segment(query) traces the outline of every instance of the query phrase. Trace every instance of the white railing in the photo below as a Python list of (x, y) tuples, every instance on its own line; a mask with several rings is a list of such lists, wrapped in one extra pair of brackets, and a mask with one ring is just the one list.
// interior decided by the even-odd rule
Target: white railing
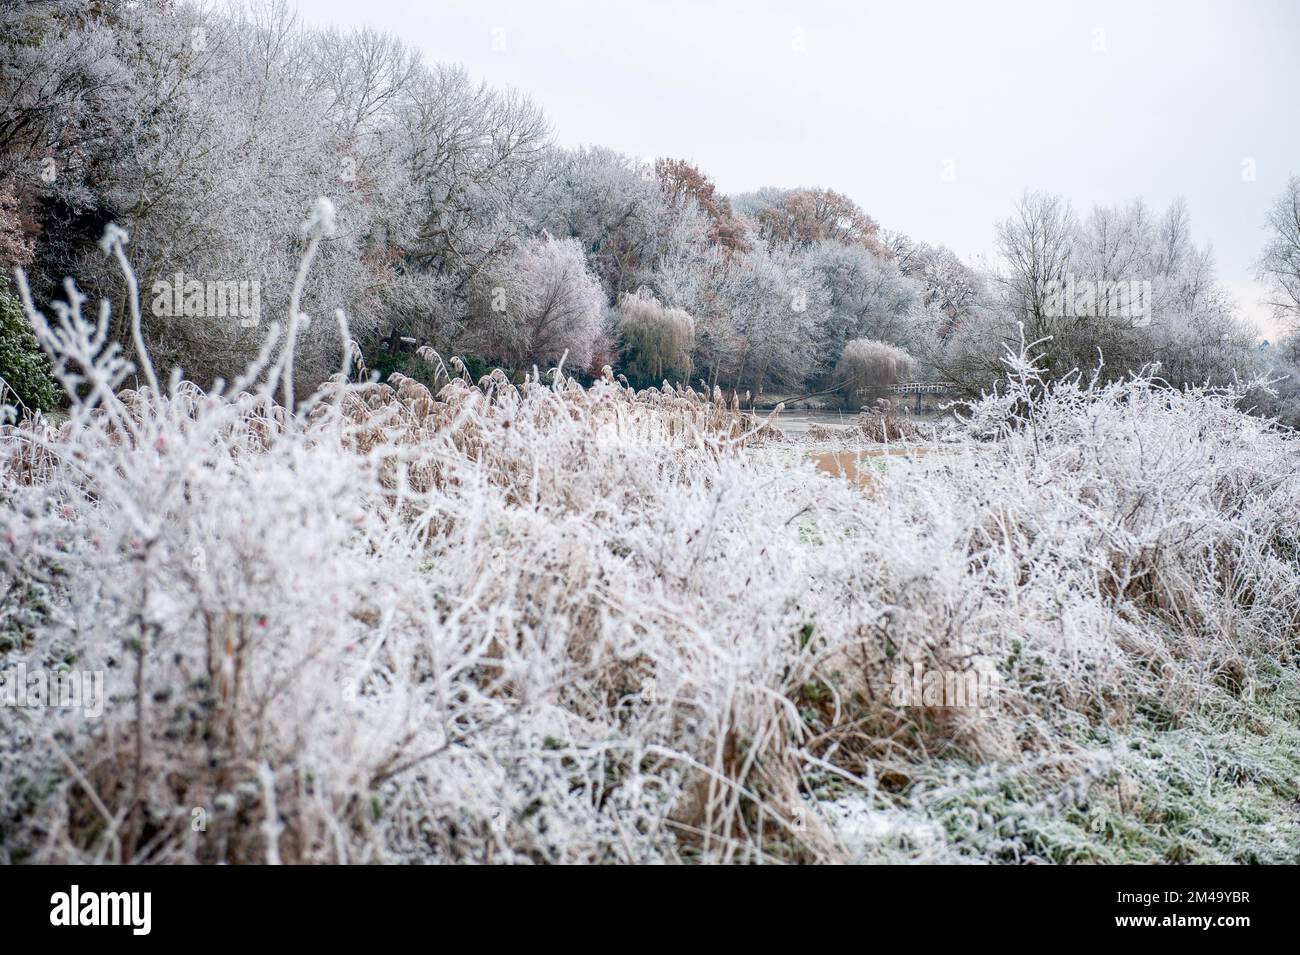
[(949, 382), (907, 382), (887, 386), (886, 391), (891, 394), (926, 394), (939, 393), (951, 390), (956, 386)]

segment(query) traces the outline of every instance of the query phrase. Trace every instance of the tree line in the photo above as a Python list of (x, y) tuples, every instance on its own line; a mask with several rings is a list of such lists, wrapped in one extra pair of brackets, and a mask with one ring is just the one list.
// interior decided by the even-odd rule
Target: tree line
[[(1218, 284), (1209, 247), (1195, 242), (1185, 202), (1157, 214), (1140, 201), (1077, 215), (1061, 197), (1031, 192), (998, 227), (998, 258), (990, 267), (973, 268), (948, 249), (884, 229), (852, 199), (828, 187), (771, 188), (724, 196), (704, 171), (683, 158), (642, 161), (602, 147), (566, 149), (553, 142), (543, 110), (524, 95), (479, 83), (458, 66), (428, 63), (396, 37), (370, 30), (307, 29), (282, 2), (219, 13), (177, 0), (54, 0), (0, 11), (0, 266), (24, 269), (39, 301), (62, 296), (64, 276), (76, 275), (83, 291), (123, 303), (121, 280), (96, 245), (109, 221), (130, 232), (129, 254), (143, 289), (146, 337), (160, 365), (179, 365), (196, 381), (233, 377), (257, 352), (271, 319), (283, 317), (305, 239), (299, 224), (318, 195), (334, 200), (340, 228), (322, 245), (302, 298), (311, 321), (297, 343), (299, 389), (311, 388), (336, 368), (341, 345), (333, 311), (345, 309), (353, 335), (370, 356), (401, 336), (518, 372), (563, 363), (570, 373), (595, 376), (607, 365), (641, 386), (672, 378), (758, 394), (855, 393), (865, 374), (944, 379), (973, 394), (997, 379), (1006, 343), (1039, 339), (1051, 374), (1103, 366), (1117, 376), (1157, 360), (1170, 383), (1207, 382), (1292, 366), (1293, 344), (1264, 348)], [(1300, 181), (1293, 180), (1270, 217), (1269, 243), (1259, 263), (1280, 317), (1300, 319)], [(258, 316), (211, 314), (209, 283), (256, 283)], [(1076, 307), (1075, 288), (1099, 289), (1103, 307), (1116, 287), (1144, 292), (1141, 308)], [(8, 352), (22, 352), (18, 331), (6, 331)], [(154, 292), (180, 308), (151, 308)]]

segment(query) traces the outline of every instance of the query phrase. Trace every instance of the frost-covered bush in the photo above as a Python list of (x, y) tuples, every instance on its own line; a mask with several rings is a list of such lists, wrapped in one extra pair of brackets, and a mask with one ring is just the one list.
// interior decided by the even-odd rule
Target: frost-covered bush
[[(347, 384), (341, 374), (293, 411), (278, 403), (287, 358), (273, 337), (246, 379), (206, 393), (174, 376), (158, 388), (118, 391), (128, 364), (76, 298), (50, 322), (33, 317), (73, 403), (68, 423), (7, 429), (0, 438), (1, 665), (104, 671), (109, 697), (99, 720), (65, 710), (0, 707), (0, 859), (6, 861), (561, 862), (900, 859), (1010, 861), (1108, 858), (1118, 852), (1092, 826), (1138, 826), (1126, 852), (1166, 854), (1167, 820), (1142, 815), (1202, 781), (1192, 763), (1158, 772), (1149, 751), (1209, 720), (1248, 723), (1259, 740), (1295, 722), (1269, 715), (1294, 700), (1300, 597), (1300, 485), (1294, 440), (1235, 410), (1230, 392), (1167, 389), (1146, 376), (1115, 384), (1043, 383), (1027, 354), (1012, 356), (1007, 384), (969, 410), (965, 442), (890, 461), (867, 488), (815, 474), (799, 448), (759, 442), (734, 407), (684, 388), (633, 392), (605, 376), (586, 389), (559, 373), (513, 385), (498, 371), (475, 381), (427, 349), (421, 357), (441, 369), (435, 390), (396, 374), (386, 383)], [(961, 673), (992, 666), (1003, 688), (977, 708), (898, 703), (886, 683), (901, 665)], [(1242, 765), (1281, 799), (1297, 796), (1284, 756), (1242, 758)], [(1295, 851), (1234, 816), (1240, 850), (1280, 859)]]
[(695, 322), (684, 310), (663, 305), (646, 289), (633, 294), (624, 296), (619, 305), (619, 329), (627, 356), (626, 372), (633, 381), (652, 384), (662, 382), (666, 376), (688, 378), (691, 371), (691, 356), (695, 343)]

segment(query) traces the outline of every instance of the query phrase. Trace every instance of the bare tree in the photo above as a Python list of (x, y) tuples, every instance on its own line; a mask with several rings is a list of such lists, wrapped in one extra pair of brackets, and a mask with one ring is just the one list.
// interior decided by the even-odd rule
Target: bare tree
[(474, 83), (462, 68), (438, 65), (422, 76), (402, 100), (401, 126), (406, 143), (405, 161), (416, 198), (417, 233), (411, 251), (414, 262), (449, 278), (453, 287), (462, 291), (493, 260), (509, 252), (517, 239), (531, 182), (541, 165), (548, 129), (541, 111), (527, 98)]
[(1260, 277), (1269, 284), (1270, 291), (1270, 304), (1276, 316), (1293, 327), (1300, 328), (1300, 176), (1292, 176), (1282, 194), (1270, 209), (1267, 220), (1269, 239), (1259, 264)]
[(1063, 282), (1073, 253), (1077, 224), (1068, 202), (1060, 197), (1033, 191), (1023, 196), (1011, 217), (998, 224), (997, 241), (1006, 269), (993, 277), (1003, 290), (1007, 304), (1015, 315), (1025, 323), (1027, 335), (1033, 340), (1050, 337), (1055, 323), (1046, 306), (1049, 282)]

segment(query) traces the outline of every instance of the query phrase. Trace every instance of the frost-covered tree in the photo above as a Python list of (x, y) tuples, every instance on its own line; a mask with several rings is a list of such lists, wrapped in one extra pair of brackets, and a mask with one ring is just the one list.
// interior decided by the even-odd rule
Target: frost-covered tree
[[(238, 16), (216, 18), (184, 5), (172, 15), (140, 21), (138, 50), (128, 59), (139, 92), (135, 108), (145, 119), (130, 152), (101, 182), (106, 198), (133, 236), (130, 255), (146, 289), (159, 289), (146, 312), (146, 331), (164, 365), (181, 364), (200, 381), (237, 373), (261, 344), (271, 319), (285, 320), (296, 263), (303, 247), (302, 212), (320, 195), (335, 196), (343, 229), (325, 243), (303, 297), (305, 311), (323, 319), (306, 327), (299, 346), (301, 386), (309, 388), (334, 369), (340, 344), (330, 314), (343, 306), (358, 316), (358, 334), (366, 331), (373, 281), (360, 257), (367, 228), (366, 202), (342, 182), (338, 142), (311, 82), (304, 35), (292, 14), (283, 6), (255, 7)], [(190, 282), (247, 284), (258, 289), (258, 315), (248, 316), (159, 308), (168, 291)]]
[(878, 224), (860, 206), (847, 196), (826, 188), (804, 188), (786, 189), (767, 187), (756, 192), (734, 197), (735, 209), (752, 220), (757, 233), (770, 244), (777, 247), (807, 247), (819, 242), (832, 241), (847, 245), (859, 245), (882, 257), (887, 253), (880, 240)]
[(700, 254), (688, 251), (668, 256), (656, 274), (656, 288), (665, 303), (685, 309), (695, 320), (694, 368), (710, 386), (716, 385), (759, 393), (767, 391), (802, 391), (817, 375), (829, 373), (825, 345), (831, 314), (831, 292), (806, 250), (772, 249), (762, 240), (753, 236), (750, 249), (742, 255), (717, 245)]
[(1177, 201), (1157, 219), (1140, 200), (1121, 207), (1097, 207), (1081, 222), (1061, 197), (1031, 192), (999, 227), (1000, 263), (991, 277), (995, 295), (991, 308), (979, 308), (945, 339), (944, 354), (935, 361), (972, 392), (991, 380), (1004, 349), (1019, 339), (1021, 325), (1028, 340), (1038, 341), (1049, 374), (1059, 376), (1103, 366), (1103, 377), (1123, 376), (1158, 361), (1161, 373), (1173, 384), (1220, 382), (1254, 372), (1259, 358), (1253, 331), (1237, 317), (1229, 296), (1216, 279), (1211, 251), (1193, 244), (1186, 205)]
[(1069, 203), (1062, 198), (1039, 192), (1023, 195), (1012, 215), (997, 225), (997, 238), (1002, 267), (993, 277), (1002, 291), (1004, 302), (1017, 320), (1025, 323), (1026, 333), (1034, 341), (1051, 336), (1055, 326), (1048, 304), (1049, 284), (1065, 282), (1077, 235), (1077, 222)]
[(882, 341), (859, 338), (846, 342), (834, 373), (834, 383), (842, 395), (847, 407), (859, 407), (882, 395), (887, 387), (912, 378), (915, 370), (915, 361), (907, 352)]
[(578, 240), (605, 288), (611, 303), (642, 286), (655, 286), (654, 272), (665, 257), (684, 245), (705, 245), (710, 223), (696, 203), (677, 201), (662, 188), (654, 167), (605, 148), (551, 151), (533, 205), (533, 215), (538, 225), (556, 236)]
[(44, 3), (7, 3), (0, 6), (0, 192), (6, 208), (0, 262), (6, 272), (20, 264), (28, 266), (33, 283), (41, 291), (53, 290), (71, 270), (72, 257), (97, 239), (108, 216), (98, 180), (129, 150), (140, 119), (131, 102), (132, 75), (123, 59), (134, 45), (133, 32), (144, 10), (157, 13), (155, 3), (136, 7), (123, 1), (54, 0)]
[(522, 241), (514, 253), (500, 260), (482, 279), (473, 296), (473, 316), (465, 338), (474, 350), (513, 369), (525, 369), (534, 364), (542, 368), (558, 364), (562, 358), (570, 370), (585, 371), (592, 361), (594, 350), (604, 330), (604, 294), (575, 240), (543, 236)]
[(618, 328), (626, 354), (625, 370), (631, 380), (648, 385), (658, 384), (668, 377), (689, 378), (695, 341), (695, 323), (692, 317), (682, 309), (669, 307), (659, 302), (649, 290), (644, 289), (621, 298), (618, 308)]
[(663, 192), (674, 207), (690, 201), (708, 218), (708, 241), (735, 252), (747, 252), (751, 245), (746, 241), (744, 222), (734, 215), (729, 198), (718, 193), (715, 184), (696, 166), (684, 160), (658, 159), (654, 166)]
[[(262, 321), (243, 324), (223, 316), (156, 315), (146, 301), (145, 332), (163, 365), (181, 364), (200, 381), (237, 371), (261, 342), (270, 319), (283, 319), (302, 243), (300, 212), (322, 194), (333, 198), (341, 229), (321, 246), (303, 293), (304, 311), (321, 319), (346, 306), (358, 337), (373, 344), (395, 329), (443, 343), (464, 329), (471, 281), (527, 233), (525, 206), (547, 134), (540, 112), (527, 99), (473, 82), (459, 68), (427, 67), (397, 39), (376, 32), (307, 31), (282, 1), (218, 13), (189, 3), (80, 3), (68, 1), (0, 12), (8, 112), (0, 116), (0, 193), (16, 197), (18, 221), (43, 234), (31, 271), (38, 298), (55, 297), (63, 274), (75, 273), (89, 289), (120, 296), (120, 277), (95, 253), (93, 240), (111, 218), (134, 236), (128, 251), (146, 291), (158, 283), (257, 283)], [(305, 326), (298, 363), (304, 387), (331, 372), (339, 343), (331, 320)], [(40, 175), (52, 151), (55, 173), (48, 184)], [(4, 168), (26, 176), (5, 182)], [(26, 215), (39, 199), (42, 217)]]
[(900, 233), (890, 233), (884, 240), (890, 255), (902, 275), (915, 281), (921, 286), (921, 305), (940, 319), (938, 332), (945, 335), (960, 318), (986, 296), (985, 279), (975, 270), (968, 266), (951, 250), (941, 245), (936, 246), (923, 242), (917, 242)]
[(769, 390), (803, 390), (814, 372), (823, 349), (823, 334), (830, 307), (830, 294), (824, 281), (803, 253), (790, 250), (773, 250), (756, 241), (754, 250), (734, 269), (728, 271), (724, 290), (734, 304), (740, 346), (732, 381), (756, 394)]
[(734, 359), (739, 351), (740, 343), (735, 302), (730, 293), (734, 290), (733, 278), (743, 267), (744, 256), (739, 256), (720, 246), (702, 248), (683, 246), (669, 252), (654, 275), (654, 288), (664, 303), (681, 308), (693, 317), (695, 324), (692, 369), (710, 385), (733, 383)]
[(1267, 219), (1268, 239), (1259, 264), (1260, 277), (1268, 284), (1271, 294), (1270, 303), (1276, 317), (1294, 327), (1300, 327), (1300, 176), (1292, 175), (1282, 193), (1270, 208)]
[(503, 92), (473, 81), (462, 68), (437, 65), (419, 74), (400, 106), (400, 130), (403, 142), (403, 160), (414, 197), (415, 234), (407, 255), (414, 265), (438, 275), (454, 295), (463, 295), (478, 274), (512, 249), (525, 226), (536, 177), (541, 172), (548, 132), (544, 115), (529, 99), (514, 92)]
[(134, 20), (132, 5), (122, 0), (52, 0), (40, 3), (5, 3), (0, 10), (0, 179), (39, 180), (49, 196), (59, 195), (67, 200), (87, 199), (86, 180), (115, 138), (104, 133), (124, 131), (113, 124), (128, 120), (119, 93), (130, 77), (121, 60), (121, 38)]
[(846, 245), (838, 242), (822, 241), (809, 248), (805, 253), (811, 266), (823, 282), (830, 296), (821, 335), (819, 365), (829, 371), (849, 340), (862, 338), (877, 339), (901, 345), (909, 343), (917, 333), (922, 290), (919, 284), (901, 274), (894, 263), (878, 258), (861, 245)]

